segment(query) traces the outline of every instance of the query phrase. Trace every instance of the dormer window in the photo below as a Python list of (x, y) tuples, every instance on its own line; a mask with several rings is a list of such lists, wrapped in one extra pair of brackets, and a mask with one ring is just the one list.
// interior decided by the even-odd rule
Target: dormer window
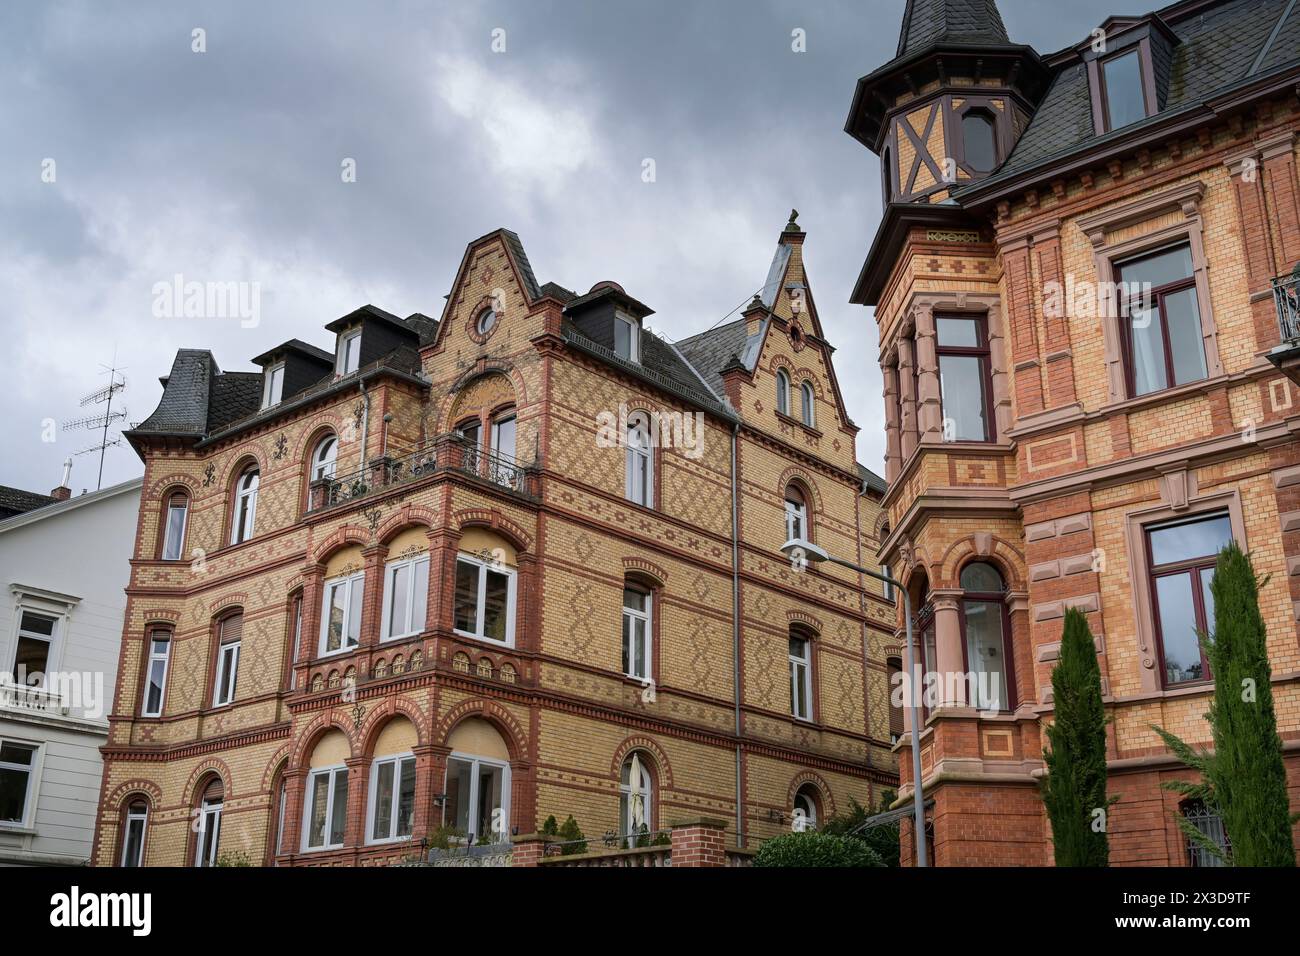
[(614, 351), (617, 356), (630, 362), (639, 362), (640, 358), (639, 326), (635, 321), (621, 314), (616, 314), (614, 330)]
[(265, 369), (264, 374), (264, 386), (262, 400), (262, 409), (270, 408), (280, 403), (282, 396), (285, 367), (284, 362), (280, 362)]
[(346, 375), (357, 370), (359, 366), (361, 329), (356, 329), (340, 335), (338, 350), (336, 370), (338, 375)]
[(1119, 129), (1144, 119), (1148, 114), (1142, 72), (1142, 60), (1139, 48), (1132, 48), (1100, 62), (1102, 81), (1102, 101), (1104, 105), (1106, 131)]

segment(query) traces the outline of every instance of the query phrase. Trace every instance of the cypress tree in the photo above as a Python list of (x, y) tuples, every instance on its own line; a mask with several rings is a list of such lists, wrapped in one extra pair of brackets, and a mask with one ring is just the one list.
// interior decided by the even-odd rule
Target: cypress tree
[[(1221, 815), (1231, 846), (1229, 862), (1237, 866), (1295, 866), (1295, 858), (1281, 741), (1277, 731), (1264, 624), (1259, 608), (1258, 591), (1262, 585), (1248, 556), (1233, 542), (1220, 551), (1211, 585), (1214, 608), (1214, 633), (1200, 636), (1215, 681), (1215, 693), (1208, 714), (1214, 746), (1213, 754), (1195, 751), (1174, 735), (1156, 727), (1175, 755), (1204, 776), (1201, 783), (1169, 782), (1166, 788), (1204, 800)], [(1178, 823), (1188, 836), (1220, 857), (1225, 856), (1179, 814)]]
[(1100, 670), (1092, 634), (1083, 613), (1074, 607), (1066, 610), (1058, 664), (1052, 674), (1054, 721), (1047, 731), (1051, 747), (1043, 751), (1048, 773), (1040, 782), (1040, 791), (1051, 825), (1057, 867), (1107, 867), (1109, 847), (1105, 817), (1109, 803), (1106, 792), (1106, 718), (1102, 700)]

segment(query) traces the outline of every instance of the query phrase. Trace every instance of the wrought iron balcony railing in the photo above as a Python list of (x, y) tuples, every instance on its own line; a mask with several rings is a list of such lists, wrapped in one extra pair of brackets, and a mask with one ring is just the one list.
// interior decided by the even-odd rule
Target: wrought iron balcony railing
[(455, 434), (446, 434), (430, 440), (416, 451), (397, 458), (384, 457), (371, 460), (364, 469), (348, 474), (320, 479), (312, 483), (309, 510), (313, 512), (335, 507), (370, 496), (397, 485), (407, 483), (440, 471), (451, 471), (487, 481), (524, 497), (537, 498), (535, 469), (518, 463), (513, 458), (483, 449), (472, 441)]
[(1293, 342), (1300, 338), (1300, 267), (1289, 276), (1272, 279), (1272, 287), (1282, 342)]

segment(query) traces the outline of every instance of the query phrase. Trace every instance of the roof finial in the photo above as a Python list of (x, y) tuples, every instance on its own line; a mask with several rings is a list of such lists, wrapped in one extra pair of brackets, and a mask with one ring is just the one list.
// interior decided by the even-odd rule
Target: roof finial
[(792, 208), (789, 219), (783, 231), (790, 232), (800, 232), (801, 230), (796, 221), (798, 216), (798, 210), (793, 208)]

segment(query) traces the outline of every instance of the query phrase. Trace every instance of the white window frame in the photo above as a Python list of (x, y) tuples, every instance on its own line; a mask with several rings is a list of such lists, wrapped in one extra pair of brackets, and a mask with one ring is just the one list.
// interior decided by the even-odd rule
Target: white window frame
[[(616, 312), (614, 317), (616, 325), (614, 339), (614, 351), (617, 356), (633, 363), (640, 363), (640, 347), (639, 334), (640, 326), (635, 320), (621, 313)], [(621, 323), (628, 328), (628, 355), (619, 354), (617, 346), (618, 337), (617, 328), (617, 323)]]
[(803, 424), (808, 427), (815, 427), (815, 391), (809, 381), (805, 381), (800, 385), (801, 403), (801, 414)]
[[(199, 828), (196, 835), (197, 839), (195, 862), (195, 867), (214, 867), (219, 858), (222, 817), (224, 806), (224, 792), (220, 800), (202, 799), (199, 811)], [(214, 834), (209, 854), (204, 853), (207, 834), (210, 827), (214, 827)]]
[[(478, 315), (475, 320), (475, 329), (478, 334), (486, 337), (495, 327), (500, 318), (493, 306), (487, 306)], [(490, 315), (491, 321), (486, 321)]]
[(395, 843), (410, 840), (415, 829), (412, 824), (412, 834), (381, 836), (376, 835), (375, 830), (378, 790), (379, 771), (382, 766), (388, 764), (394, 764), (393, 789), (390, 801), (390, 821), (392, 828), (396, 831), (401, 789), (400, 785), (403, 767), (408, 762), (414, 767), (417, 760), (412, 752), (407, 752), (379, 757), (372, 760), (368, 790), (368, 797), (366, 813), (367, 844)]
[(799, 811), (801, 802), (805, 805), (803, 816), (804, 822), (802, 828), (796, 832), (805, 832), (816, 831), (818, 822), (816, 803), (803, 787), (795, 793), (794, 809)]
[[(790, 676), (791, 702), (791, 715), (799, 720), (811, 721), (814, 708), (812, 696), (813, 691), (811, 677), (812, 653), (812, 641), (803, 635), (794, 634), (789, 636), (789, 641), (797, 640), (803, 643), (803, 656), (796, 656), (792, 651), (788, 653)], [(807, 709), (807, 713), (799, 713), (798, 708), (799, 695), (798, 690), (801, 686), (804, 692), (803, 697)]]
[(625, 498), (630, 502), (649, 508), (654, 508), (654, 446), (652, 422), (646, 421), (643, 413), (638, 412), (629, 417), (624, 436), (626, 449), (625, 462)]
[[(513, 647), (515, 643), (515, 622), (517, 607), (517, 570), (499, 562), (486, 561), (474, 555), (462, 552), (457, 554), (457, 565), (464, 562), (478, 567), (478, 590), (476, 602), (476, 632), (469, 632), (456, 627), (453, 631), (460, 635), (502, 646)], [(506, 641), (501, 642), (484, 634), (487, 573), (489, 569), (507, 576)], [(453, 607), (455, 586), (453, 577)]]
[[(311, 463), (311, 482), (335, 477), (337, 466), (338, 442), (338, 436), (332, 433), (321, 438), (317, 443), (313, 451)], [(328, 444), (330, 454), (322, 459), (322, 454)]]
[[(168, 561), (178, 561), (184, 558), (184, 544), (188, 521), (188, 513), (190, 501), (189, 496), (179, 493), (172, 493), (168, 498), (164, 520), (164, 538), (161, 559)], [(171, 516), (175, 510), (181, 511), (181, 523), (174, 542), (173, 542)], [(183, 499), (184, 505), (178, 509), (171, 503), (178, 497)], [(170, 556), (173, 543), (175, 543), (175, 556)]]
[(285, 363), (282, 361), (266, 367), (263, 374), (264, 380), (262, 399), (262, 409), (266, 409), (279, 404), (282, 400), (285, 369)]
[(8, 762), (0, 762), (1, 769), (27, 773), (27, 785), (23, 800), (23, 815), (19, 821), (0, 821), (0, 832), (7, 830), (28, 830), (33, 817), (35, 800), (38, 787), (38, 781), (44, 749), (41, 742), (0, 735), (0, 744), (8, 743), (33, 750), (30, 764), (24, 765)]
[[(322, 602), (321, 623), (318, 645), (318, 656), (322, 658), (347, 653), (360, 645), (360, 633), (355, 635), (352, 643), (348, 643), (348, 625), (352, 618), (353, 584), (358, 582), (362, 585), (355, 599), (364, 602), (365, 572), (361, 571), (352, 574), (331, 578), (324, 581)], [(329, 610), (332, 603), (331, 599), (333, 591), (339, 587), (344, 587), (344, 604), (343, 627), (340, 647), (329, 651), (326, 646), (329, 627)]]
[[(244, 468), (237, 479), (231, 530), (231, 544), (239, 544), (251, 539), (255, 535), (257, 502), (260, 485), (260, 469), (255, 466)], [(256, 485), (250, 488), (246, 486), (250, 477), (256, 477)]]
[[(320, 768), (312, 768), (308, 774), (304, 802), (301, 843), (303, 852), (316, 852), (341, 848), (346, 844), (346, 815), (344, 833), (341, 843), (329, 843), (337, 786), (337, 779), (340, 774), (346, 782), (348, 778), (348, 769), (344, 763)], [(314, 796), (315, 792), (314, 782), (318, 777), (327, 775), (331, 778), (326, 791), (325, 825), (322, 835), (323, 843), (319, 846), (309, 846), (310, 831)], [(351, 787), (344, 799), (351, 799)]]
[[(131, 804), (144, 801), (131, 800), (128, 804), (125, 823), (122, 833), (122, 851), (118, 866), (125, 868), (130, 867), (138, 868), (143, 866), (148, 817), (148, 804), (144, 803), (145, 809), (140, 811), (130, 809)], [(131, 842), (131, 830), (133, 825), (138, 823), (140, 831), (138, 855), (134, 863), (128, 863), (128, 852)]]
[[(512, 464), (516, 461), (518, 430), (518, 416), (514, 410), (500, 415), (492, 421), (490, 432), (490, 452)], [(501, 450), (501, 426), (508, 422), (513, 425), (510, 452)]]
[[(430, 556), (426, 551), (411, 557), (385, 563), (381, 631), (381, 642), (399, 640), (423, 633), (427, 626), (427, 600), (430, 569)], [(400, 572), (407, 576), (407, 608), (401, 631), (390, 634), (394, 577)], [(426, 620), (417, 629), (414, 625), (416, 615), (415, 582), (422, 573), (426, 584), (426, 606), (423, 610)]]
[[(480, 797), (479, 790), (480, 766), (484, 765), (502, 770), (501, 807), (507, 828), (498, 841), (498, 834), (492, 834), (493, 842), (509, 841), (511, 812), (511, 768), (507, 761), (454, 751), (448, 757), (448, 763), (444, 780), (444, 795), (448, 792), (451, 767), (451, 761), (456, 760), (470, 765), (471, 782), (467, 804), (467, 830), (465, 839), (472, 847), (482, 835), (473, 830), (476, 814), (474, 809), (478, 806)], [(446, 805), (444, 801), (444, 826), (455, 826), (455, 821), (446, 821)]]
[[(807, 508), (806, 500), (800, 503), (796, 503), (784, 498), (786, 534), (786, 540), (792, 540), (797, 539), (808, 540), (808, 531)], [(798, 528), (794, 527), (798, 522)]]
[(341, 376), (349, 374), (359, 369), (360, 355), (360, 345), (361, 329), (354, 329), (340, 335), (336, 363), (336, 373)]
[[(234, 700), (237, 692), (238, 666), (243, 639), (220, 644), (218, 648), (216, 677), (213, 694), (213, 707), (229, 706)], [(228, 674), (230, 678), (229, 694), (223, 700), (222, 693)]]
[(791, 384), (789, 374), (781, 367), (776, 373), (777, 412), (782, 414), (789, 415), (790, 401), (790, 388)]
[[(629, 754), (620, 766), (619, 781), (620, 805), (620, 824), (624, 845), (629, 848), (635, 847), (639, 834), (633, 831), (632, 812), (632, 792), (630, 766), (631, 754)], [(644, 820), (648, 834), (652, 817), (654, 793), (653, 782), (646, 760), (639, 757), (639, 765), (644, 785)], [(629, 769), (629, 783), (622, 783), (622, 774), (624, 767)]]
[[(642, 595), (645, 600), (645, 610), (641, 611), (627, 606), (624, 599), (622, 614), (625, 632), (623, 642), (623, 651), (627, 655), (628, 665), (626, 675), (635, 679), (645, 681), (651, 679), (652, 667), (652, 652), (653, 592), (624, 584), (624, 592), (630, 590)], [(635, 623), (639, 621), (644, 623), (644, 661), (645, 673), (635, 673)], [(632, 641), (632, 647), (627, 643)]]
[[(165, 704), (165, 698), (170, 661), (170, 653), (174, 636), (171, 632), (161, 629), (151, 629), (146, 635), (149, 645), (145, 674), (141, 710), (141, 717), (161, 717)], [(162, 664), (162, 673), (159, 683), (160, 688), (158, 707), (156, 711), (150, 711), (148, 704), (152, 677), (155, 664)], [(159, 654), (154, 645), (160, 641), (154, 636), (155, 632), (167, 635), (162, 641), (165, 645), (165, 650)]]
[[(45, 642), (48, 646), (45, 666), (40, 684), (32, 685), (28, 678), (23, 681), (24, 686), (48, 687), (48, 682), (44, 676), (57, 670), (61, 661), (62, 643), (62, 636), (67, 619), (67, 611), (62, 612), (20, 601), (16, 606), (15, 623), (15, 632), (10, 659), (12, 665), (10, 671), (15, 681), (18, 681), (18, 646), (21, 639)], [(52, 632), (49, 636), (24, 629), (22, 625), (24, 614), (32, 614), (39, 617), (53, 620)]]

